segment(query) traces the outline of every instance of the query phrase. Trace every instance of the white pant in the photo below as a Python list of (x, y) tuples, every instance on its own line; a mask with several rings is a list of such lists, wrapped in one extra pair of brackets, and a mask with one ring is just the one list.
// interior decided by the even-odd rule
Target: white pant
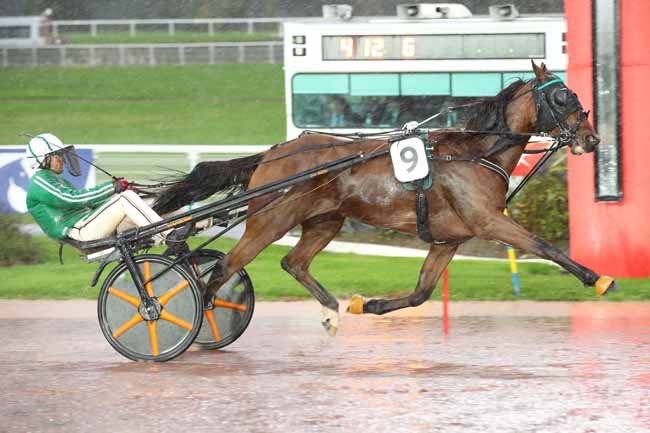
[[(126, 218), (133, 224), (139, 227), (160, 221), (161, 217), (154, 212), (134, 191), (128, 190), (120, 194), (116, 194), (106, 203), (99, 208), (80, 220), (72, 227), (68, 233), (68, 237), (81, 241), (86, 241), (102, 239), (113, 235), (120, 224)], [(161, 242), (164, 238), (157, 234), (157, 241)]]

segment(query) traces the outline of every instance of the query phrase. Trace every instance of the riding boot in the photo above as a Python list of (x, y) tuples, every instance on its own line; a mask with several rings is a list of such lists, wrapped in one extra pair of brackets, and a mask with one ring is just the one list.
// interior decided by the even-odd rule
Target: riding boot
[(194, 226), (190, 222), (189, 224), (173, 230), (166, 236), (165, 243), (168, 247), (163, 254), (165, 256), (174, 256), (178, 257), (187, 253), (190, 251), (189, 247), (186, 241), (194, 232)]

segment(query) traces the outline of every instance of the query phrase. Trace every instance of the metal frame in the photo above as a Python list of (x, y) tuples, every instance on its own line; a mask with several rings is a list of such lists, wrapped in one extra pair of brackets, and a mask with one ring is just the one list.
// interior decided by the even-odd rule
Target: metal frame
[(596, 149), (594, 163), (595, 201), (615, 202), (623, 200), (622, 181), (620, 88), (620, 0), (593, 0), (592, 4), (593, 88), (594, 121), (596, 128), (601, 134), (602, 141)]

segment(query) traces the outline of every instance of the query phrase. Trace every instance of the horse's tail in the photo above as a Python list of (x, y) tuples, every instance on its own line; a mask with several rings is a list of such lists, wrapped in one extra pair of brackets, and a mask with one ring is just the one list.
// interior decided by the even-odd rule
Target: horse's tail
[(251, 156), (223, 161), (210, 161), (198, 163), (189, 174), (171, 183), (159, 193), (152, 208), (159, 214), (165, 214), (181, 208), (183, 206), (206, 199), (217, 192), (231, 192), (245, 189), (250, 178), (265, 154), (260, 153)]

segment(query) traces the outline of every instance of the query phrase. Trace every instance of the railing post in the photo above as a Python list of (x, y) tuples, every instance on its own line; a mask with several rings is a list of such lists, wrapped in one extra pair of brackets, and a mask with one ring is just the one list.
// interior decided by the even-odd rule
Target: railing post
[(239, 45), (238, 48), (238, 63), (244, 63), (245, 57), (244, 45)]
[(31, 49), (31, 63), (32, 67), (38, 66), (37, 65), (37, 54), (36, 49), (37, 48), (33, 47)]
[(252, 20), (248, 20), (247, 23), (247, 27), (248, 33), (253, 33), (254, 24)]
[(179, 45), (178, 50), (179, 58), (179, 62), (181, 65), (185, 65), (185, 52), (184, 47), (183, 45)]
[(200, 154), (197, 152), (189, 152), (187, 153), (187, 157), (189, 164), (189, 170), (191, 171), (200, 161)]
[(155, 49), (154, 45), (150, 45), (148, 48), (149, 61), (148, 62), (150, 66), (155, 66), (156, 64), (155, 53)]
[(215, 49), (214, 44), (210, 44), (209, 47), (209, 63), (210, 65), (214, 65), (215, 63)]
[(209, 23), (208, 21), (208, 32), (209, 36), (213, 36), (214, 34), (214, 24), (211, 20)]
[(269, 64), (273, 64), (275, 63), (274, 52), (274, 46), (273, 44), (269, 44), (268, 47)]
[(173, 36), (175, 33), (175, 26), (174, 22), (170, 21), (169, 23), (168, 21), (168, 32), (170, 36)]
[(119, 61), (119, 65), (124, 66), (126, 62), (125, 61), (125, 46), (121, 45), (118, 48)]
[(97, 35), (97, 24), (93, 22), (90, 25), (91, 31), (91, 35), (92, 37), (96, 37)]
[(130, 22), (129, 23), (129, 31), (130, 37), (135, 37), (136, 33), (136, 23), (132, 21)]
[(91, 46), (89, 50), (90, 50), (90, 62), (91, 66), (96, 66), (97, 64), (96, 53), (95, 46)]

